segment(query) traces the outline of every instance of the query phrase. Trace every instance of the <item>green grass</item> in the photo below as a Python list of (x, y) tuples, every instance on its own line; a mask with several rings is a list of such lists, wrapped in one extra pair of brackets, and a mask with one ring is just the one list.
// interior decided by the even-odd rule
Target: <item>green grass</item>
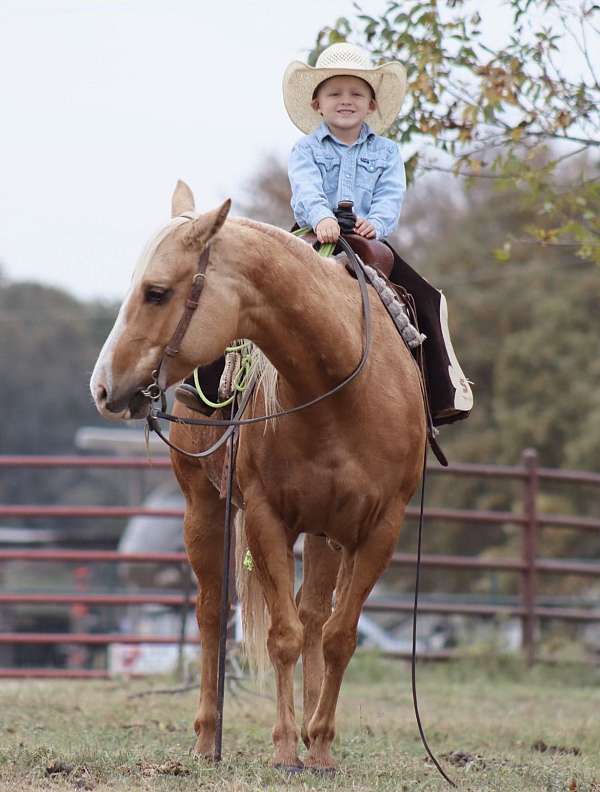
[[(442, 790), (448, 787), (426, 760), (414, 721), (410, 692), (410, 669), (406, 664), (367, 655), (356, 656), (347, 675), (338, 710), (338, 735), (335, 748), (340, 770), (332, 780), (306, 772), (290, 779), (269, 768), (274, 702), (249, 694), (226, 698), (224, 761), (216, 766), (196, 760), (189, 754), (194, 741), (193, 726), (196, 692), (128, 698), (133, 693), (165, 685), (165, 679), (104, 681), (0, 681), (0, 791), (13, 792), (36, 790), (202, 790), (311, 792), (315, 790)], [(454, 754), (454, 763), (462, 756), (463, 766), (443, 762), (460, 790), (510, 792), (529, 790), (600, 792), (600, 672), (583, 666), (538, 667), (528, 672), (518, 661), (481, 657), (458, 663), (420, 666), (418, 676), (421, 712), (431, 746), (437, 756)], [(542, 752), (533, 746), (543, 742), (549, 749)]]

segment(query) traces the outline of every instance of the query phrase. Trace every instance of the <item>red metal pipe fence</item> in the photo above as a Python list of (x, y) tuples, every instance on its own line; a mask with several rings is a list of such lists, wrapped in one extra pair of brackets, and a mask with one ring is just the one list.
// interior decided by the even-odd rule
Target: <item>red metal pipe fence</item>
[[(420, 607), (420, 613), (453, 614), (486, 617), (519, 617), (522, 625), (522, 648), (529, 665), (535, 661), (535, 628), (539, 619), (558, 619), (571, 622), (600, 622), (600, 609), (545, 607), (538, 604), (536, 595), (537, 579), (540, 574), (563, 574), (600, 577), (600, 563), (538, 558), (538, 540), (541, 527), (569, 528), (600, 533), (600, 520), (588, 517), (539, 513), (538, 498), (540, 485), (545, 481), (600, 486), (600, 473), (540, 468), (536, 451), (529, 449), (524, 452), (520, 466), (503, 466), (468, 464), (454, 464), (445, 469), (434, 465), (427, 470), (431, 474), (515, 480), (523, 483), (522, 512), (512, 512), (435, 508), (425, 509), (425, 520), (440, 520), (471, 524), (513, 524), (521, 530), (521, 559), (497, 559), (444, 555), (423, 555), (423, 567), (432, 569), (491, 570), (518, 573), (521, 580), (519, 606), (488, 604), (460, 604), (448, 602), (423, 602)], [(32, 604), (97, 605), (110, 606), (152, 604), (180, 607), (184, 616), (189, 604), (190, 592), (161, 594), (92, 594), (82, 591), (66, 594), (0, 592), (0, 605)], [(0, 505), (0, 519), (54, 517), (75, 518), (183, 517), (182, 509), (115, 506), (19, 505)], [(116, 563), (158, 563), (182, 565), (187, 571), (187, 561), (184, 553), (121, 553), (112, 551), (46, 550), (18, 550), (0, 550), (0, 563), (18, 560)], [(68, 468), (164, 470), (170, 468), (169, 458), (161, 458), (151, 461), (138, 457), (74, 456), (0, 456), (0, 468)], [(6, 632), (0, 635), (0, 644), (41, 644), (96, 645), (150, 643), (197, 643), (198, 639), (185, 638), (183, 628), (179, 636), (156, 636), (114, 633), (24, 633)], [(0, 677), (34, 675), (95, 677), (105, 672), (80, 669), (26, 669), (0, 668)], [(365, 611), (411, 612), (412, 604), (380, 598), (366, 601)], [(395, 553), (391, 566), (413, 566), (416, 558), (410, 553)], [(418, 518), (418, 508), (409, 508), (406, 515), (411, 519)]]

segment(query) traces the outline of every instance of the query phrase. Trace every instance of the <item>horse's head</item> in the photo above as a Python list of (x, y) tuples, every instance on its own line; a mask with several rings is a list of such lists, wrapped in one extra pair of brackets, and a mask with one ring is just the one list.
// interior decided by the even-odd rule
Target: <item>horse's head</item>
[(142, 392), (152, 382), (152, 373), (158, 366), (167, 345), (183, 313), (201, 253), (210, 242), (210, 259), (199, 304), (181, 344), (179, 353), (170, 361), (168, 386), (190, 374), (194, 367), (216, 359), (230, 340), (236, 337), (238, 305), (234, 291), (227, 288), (227, 277), (219, 277), (218, 270), (220, 232), (230, 208), (229, 199), (217, 209), (202, 215), (195, 214), (193, 193), (185, 183), (178, 182), (172, 200), (172, 219), (148, 244), (134, 272), (130, 289), (121, 307), (114, 325), (102, 349), (92, 375), (90, 387), (97, 408), (104, 417), (115, 419), (143, 418), (148, 412), (150, 402)]

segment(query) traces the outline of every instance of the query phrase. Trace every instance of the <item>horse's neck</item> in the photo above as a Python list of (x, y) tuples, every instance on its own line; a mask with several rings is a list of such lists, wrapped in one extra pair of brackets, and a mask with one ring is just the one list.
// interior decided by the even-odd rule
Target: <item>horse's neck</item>
[(335, 385), (351, 371), (360, 358), (362, 337), (358, 293), (339, 263), (318, 258), (308, 246), (268, 227), (252, 224), (251, 228), (257, 236), (256, 244), (246, 246), (247, 255), (244, 268), (253, 293), (245, 314), (246, 332), (262, 349), (284, 379), (298, 392), (308, 396)]

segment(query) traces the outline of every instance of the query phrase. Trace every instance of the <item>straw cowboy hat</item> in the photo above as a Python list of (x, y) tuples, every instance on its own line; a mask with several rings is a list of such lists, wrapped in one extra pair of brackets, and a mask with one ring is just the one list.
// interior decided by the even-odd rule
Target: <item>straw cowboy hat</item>
[(311, 107), (314, 91), (320, 83), (333, 76), (348, 75), (364, 79), (373, 89), (377, 102), (377, 108), (366, 117), (366, 121), (375, 132), (379, 134), (389, 127), (398, 115), (406, 90), (406, 71), (400, 62), (392, 61), (376, 67), (372, 66), (368, 54), (359, 47), (348, 43), (338, 43), (330, 46), (321, 53), (314, 68), (299, 61), (293, 61), (286, 69), (283, 79), (283, 96), (286, 109), (293, 123), (305, 133), (309, 133), (318, 127), (322, 120), (320, 114)]

